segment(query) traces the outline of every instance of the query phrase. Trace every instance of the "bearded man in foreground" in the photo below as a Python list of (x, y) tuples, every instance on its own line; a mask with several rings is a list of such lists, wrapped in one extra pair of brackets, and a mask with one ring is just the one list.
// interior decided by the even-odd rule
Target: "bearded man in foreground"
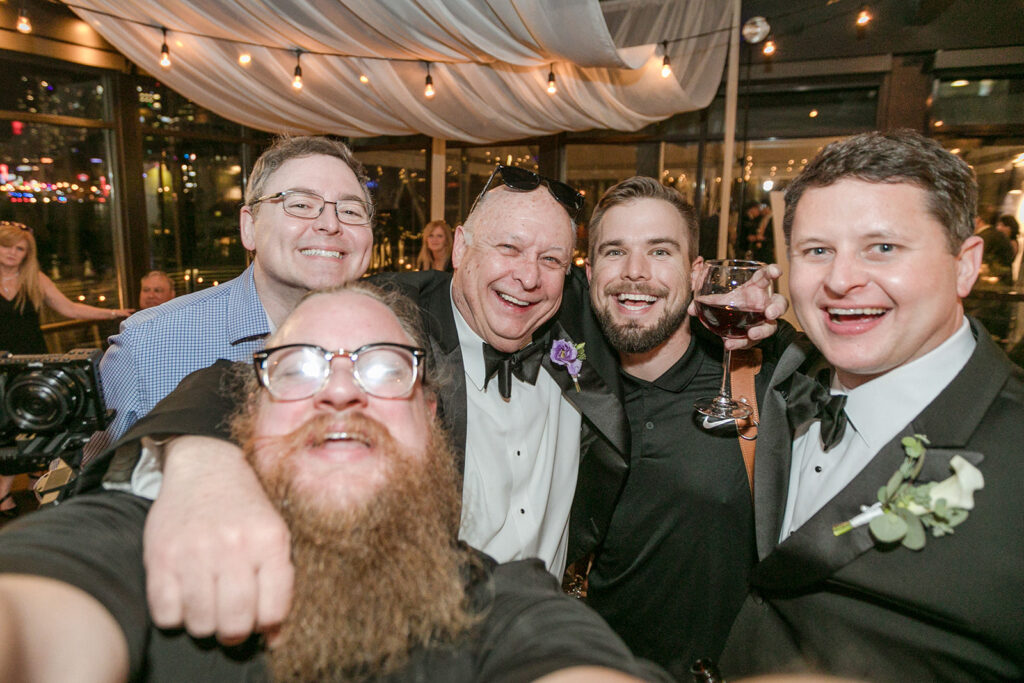
[[(435, 376), (409, 303), (363, 283), (308, 297), (291, 315), (255, 359), (256, 370), (238, 365), (236, 388), (249, 398), (233, 426), (257, 477), (288, 523), (296, 575), (294, 603), (279, 631), (229, 646), (154, 627), (147, 616), (141, 534), (150, 502), (129, 494), (110, 492), (82, 496), (9, 527), (0, 539), (0, 680), (412, 680), (483, 681), (660, 679), (660, 675), (635, 659), (595, 613), (563, 594), (538, 560), (501, 564), (457, 541), (459, 497), (452, 453), (435, 419)], [(218, 576), (217, 609), (228, 609), (237, 575)], [(54, 642), (60, 643), (60, 657), (48, 656)]]

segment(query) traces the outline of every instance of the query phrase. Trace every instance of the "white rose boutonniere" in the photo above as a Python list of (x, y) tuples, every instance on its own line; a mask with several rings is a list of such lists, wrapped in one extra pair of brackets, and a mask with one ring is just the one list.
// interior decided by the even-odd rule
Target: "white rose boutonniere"
[(934, 537), (952, 534), (955, 527), (965, 521), (974, 505), (974, 492), (984, 487), (984, 478), (981, 472), (964, 458), (956, 454), (949, 461), (954, 474), (941, 482), (914, 483), (923, 466), (928, 439), (923, 435), (918, 434), (901, 440), (907, 457), (885, 486), (878, 490), (878, 501), (870, 506), (863, 506), (860, 514), (849, 520), (833, 526), (833, 533), (838, 536), (867, 523), (872, 535), (879, 543), (894, 543), (898, 541), (908, 549), (921, 550), (926, 542), (925, 528), (930, 528)]

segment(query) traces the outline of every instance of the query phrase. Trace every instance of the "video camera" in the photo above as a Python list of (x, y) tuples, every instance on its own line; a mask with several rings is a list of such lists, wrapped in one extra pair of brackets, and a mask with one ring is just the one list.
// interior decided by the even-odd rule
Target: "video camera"
[(113, 415), (105, 406), (98, 370), (102, 351), (98, 349), (78, 349), (62, 354), (16, 355), (0, 352), (0, 476), (46, 469), (58, 457), (76, 471), (81, 462), (82, 448), (95, 431), (105, 429)]

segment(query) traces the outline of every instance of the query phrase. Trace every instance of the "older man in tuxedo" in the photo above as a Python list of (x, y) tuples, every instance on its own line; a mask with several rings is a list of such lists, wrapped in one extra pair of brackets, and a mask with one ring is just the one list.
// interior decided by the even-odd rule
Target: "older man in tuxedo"
[[(750, 594), (730, 634), (721, 665), (729, 677), (772, 671), (808, 670), (876, 681), (1021, 680), (1024, 676), (1024, 548), (1017, 538), (1022, 528), (1018, 494), (1024, 468), (1019, 449), (1024, 439), (1024, 379), (979, 323), (964, 316), (962, 301), (976, 281), (983, 244), (971, 226), (978, 190), (969, 166), (934, 143), (912, 132), (864, 134), (827, 146), (787, 189), (784, 227), (789, 245), (791, 303), (811, 343), (792, 345), (780, 361), (764, 401), (755, 473), (755, 515), (758, 561), (752, 573)], [(952, 476), (985, 481), (974, 497), (923, 493), (909, 506), (900, 485), (918, 486)]]

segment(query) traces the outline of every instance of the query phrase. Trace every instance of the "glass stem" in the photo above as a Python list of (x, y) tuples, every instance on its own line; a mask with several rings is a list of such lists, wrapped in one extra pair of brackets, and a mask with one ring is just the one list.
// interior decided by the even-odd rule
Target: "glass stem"
[(731, 350), (725, 347), (723, 357), (723, 362), (724, 368), (720, 390), (715, 402), (724, 405), (731, 405), (733, 401), (731, 395)]

